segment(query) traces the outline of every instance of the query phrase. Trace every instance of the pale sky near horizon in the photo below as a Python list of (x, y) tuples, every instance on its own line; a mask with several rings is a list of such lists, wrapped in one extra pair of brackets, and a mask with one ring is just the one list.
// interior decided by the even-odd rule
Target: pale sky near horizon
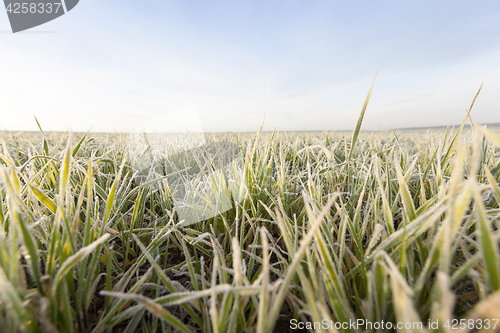
[(129, 132), (146, 122), (170, 118), (165, 113), (194, 107), (199, 119), (192, 120), (206, 131), (257, 131), (265, 117), (265, 130), (348, 130), (354, 128), (374, 75), (378, 74), (362, 128), (368, 130), (410, 127), (452, 125), (461, 123), (480, 84), (485, 84), (472, 112), (473, 119), (480, 123), (500, 122), (500, 1), (152, 1), (82, 0), (72, 11), (53, 21), (23, 33), (12, 34), (4, 8), (0, 8), (0, 130), (37, 130), (35, 115), (46, 130), (103, 131)]

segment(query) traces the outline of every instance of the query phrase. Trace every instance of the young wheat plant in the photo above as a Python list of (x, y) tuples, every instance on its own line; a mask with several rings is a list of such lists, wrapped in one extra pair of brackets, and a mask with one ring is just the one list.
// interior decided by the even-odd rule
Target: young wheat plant
[[(419, 132), (376, 132), (334, 133), (271, 133), (216, 135), (218, 141), (239, 145), (243, 157), (241, 169), (246, 185), (237, 202), (232, 195), (231, 209), (198, 223), (182, 225), (168, 186), (138, 182), (130, 163), (125, 138), (118, 135), (86, 135), (71, 139), (68, 133), (15, 134), (1, 133), (3, 146), (0, 159), (0, 332), (290, 332), (292, 322), (301, 324), (328, 321), (339, 325), (309, 327), (312, 332), (392, 332), (395, 328), (375, 329), (366, 322), (423, 323), (398, 332), (457, 332), (447, 322), (490, 323), (490, 332), (500, 315), (499, 221), (500, 213), (500, 135), (475, 124), (467, 131), (463, 124), (456, 130)], [(341, 323), (365, 322), (356, 328)], [(459, 332), (469, 332), (471, 327), (457, 326)], [(439, 320), (439, 328), (428, 325)]]

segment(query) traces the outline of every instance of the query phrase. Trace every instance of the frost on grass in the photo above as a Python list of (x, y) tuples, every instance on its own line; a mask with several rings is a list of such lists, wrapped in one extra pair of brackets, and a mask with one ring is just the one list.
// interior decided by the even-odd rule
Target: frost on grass
[[(445, 323), (454, 319), (492, 320), (500, 318), (499, 299), (500, 142), (497, 129), (483, 130), (477, 125), (473, 131), (459, 130), (383, 133), (358, 133), (354, 150), (352, 133), (293, 133), (221, 134), (168, 142), (169, 138), (148, 133), (136, 139), (110, 135), (89, 135), (75, 148), (81, 137), (76, 134), (72, 144), (65, 135), (0, 134), (3, 146), (0, 152), (0, 328), (7, 332), (96, 332), (107, 331), (260, 332), (287, 331), (293, 318), (297, 322), (331, 321), (398, 322), (408, 321)], [(368, 327), (360, 327), (358, 332), (372, 332)]]

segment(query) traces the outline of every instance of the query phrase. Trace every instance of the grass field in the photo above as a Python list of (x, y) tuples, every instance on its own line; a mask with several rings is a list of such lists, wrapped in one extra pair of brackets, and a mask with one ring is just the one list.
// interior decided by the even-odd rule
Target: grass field
[[(453, 332), (451, 319), (465, 319), (466, 332), (489, 319), (491, 328), (500, 317), (499, 223), (500, 211), (500, 136), (477, 125), (465, 133), (461, 127), (445, 131), (413, 132), (333, 133), (264, 133), (217, 136), (218, 141), (229, 141), (240, 146), (242, 157), (240, 171), (246, 185), (240, 202), (231, 199), (231, 209), (200, 222), (181, 226), (168, 186), (138, 182), (128, 156), (127, 137), (116, 135), (77, 135), (46, 133), (0, 134), (3, 145), (0, 162), (0, 332), (289, 332), (293, 318), (304, 323), (328, 320), (342, 324), (351, 321), (422, 323), (399, 331), (424, 332), (429, 322), (439, 321), (439, 332)], [(345, 332), (389, 332), (395, 329), (376, 329), (367, 325), (344, 328), (330, 324), (328, 330), (316, 326), (316, 331)]]

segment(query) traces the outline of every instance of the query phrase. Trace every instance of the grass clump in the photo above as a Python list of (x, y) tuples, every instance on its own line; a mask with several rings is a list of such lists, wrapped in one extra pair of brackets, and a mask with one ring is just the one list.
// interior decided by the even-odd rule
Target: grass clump
[[(423, 322), (423, 327), (412, 331), (432, 331), (428, 322), (439, 320), (441, 332), (449, 331), (444, 325), (451, 319), (500, 319), (500, 281), (498, 252), (500, 204), (500, 140), (497, 133), (474, 126), (472, 131), (443, 131), (387, 133), (306, 133), (263, 133), (232, 136), (220, 134), (216, 140), (239, 145), (244, 158), (241, 170), (247, 185), (241, 203), (232, 199), (232, 209), (196, 224), (182, 225), (168, 187), (139, 184), (127, 156), (127, 141), (118, 135), (86, 135), (72, 141), (67, 134), (43, 134), (43, 138), (3, 133), (0, 172), (0, 326), (4, 332), (257, 332), (290, 331), (290, 322), (345, 322), (361, 320), (372, 322)], [(361, 325), (357, 330), (343, 327), (331, 331), (348, 332), (394, 331)], [(350, 145), (357, 139), (356, 149)]]

